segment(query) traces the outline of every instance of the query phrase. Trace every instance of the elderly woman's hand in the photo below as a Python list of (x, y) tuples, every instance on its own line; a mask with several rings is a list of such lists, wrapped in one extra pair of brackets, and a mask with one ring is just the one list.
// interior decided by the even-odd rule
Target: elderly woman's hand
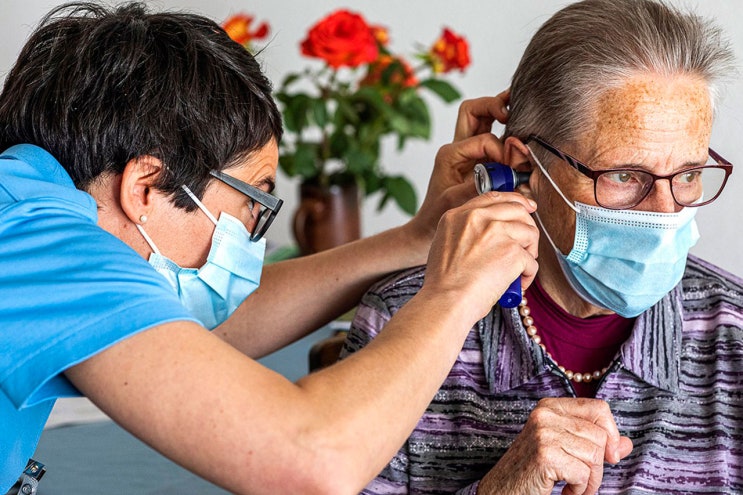
[(566, 495), (591, 495), (597, 492), (602, 480), (604, 462), (617, 463), (632, 451), (632, 441), (620, 435), (607, 403), (601, 400), (573, 398), (551, 398), (541, 400), (530, 416), (522, 431), (499, 462), (481, 481), (477, 494), (550, 494), (556, 482), (563, 481), (567, 483), (562, 493)]
[[(508, 101), (508, 91), (493, 97), (485, 97), (464, 101), (460, 107), (455, 132), (454, 141), (441, 147), (437, 153), (433, 170), (425, 198), (419, 211), (405, 227), (414, 232), (417, 237), (425, 239), (430, 243), (442, 214), (449, 209), (459, 206), (477, 195), (473, 175), (474, 164), (485, 161), (501, 161), (503, 150), (502, 142), (491, 132), (491, 127), (496, 120), (503, 123), (507, 120), (506, 106)], [(419, 262), (424, 263), (427, 250), (423, 257)]]

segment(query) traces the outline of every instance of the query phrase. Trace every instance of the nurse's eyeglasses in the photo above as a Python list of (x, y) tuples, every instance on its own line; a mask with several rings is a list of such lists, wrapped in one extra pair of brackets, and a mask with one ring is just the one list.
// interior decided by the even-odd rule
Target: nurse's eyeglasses
[[(249, 197), (252, 201), (251, 209), (256, 219), (256, 223), (250, 236), (251, 241), (256, 242), (262, 238), (270, 226), (276, 216), (282, 205), (283, 201), (262, 190), (222, 172), (211, 169), (210, 173), (213, 177)], [(257, 207), (261, 209), (256, 213), (254, 209)]]

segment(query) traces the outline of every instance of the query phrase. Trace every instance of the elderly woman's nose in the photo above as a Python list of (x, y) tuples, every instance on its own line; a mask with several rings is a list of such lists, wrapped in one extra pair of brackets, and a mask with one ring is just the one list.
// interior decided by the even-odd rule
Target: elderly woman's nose
[(638, 205), (637, 209), (645, 211), (650, 211), (666, 213), (672, 213), (680, 211), (682, 207), (676, 203), (673, 197), (669, 180), (656, 180), (651, 191), (645, 199)]

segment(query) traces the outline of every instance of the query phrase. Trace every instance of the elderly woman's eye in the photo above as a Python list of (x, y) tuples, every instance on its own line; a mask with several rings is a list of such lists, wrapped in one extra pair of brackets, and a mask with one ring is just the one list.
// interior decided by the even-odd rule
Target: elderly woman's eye
[(694, 170), (692, 171), (686, 172), (678, 174), (675, 178), (675, 182), (685, 184), (689, 184), (697, 182), (701, 178), (702, 171), (698, 170)]
[(631, 172), (627, 171), (618, 171), (604, 174), (603, 176), (611, 182), (619, 185), (626, 184), (630, 182), (635, 178), (635, 174)]

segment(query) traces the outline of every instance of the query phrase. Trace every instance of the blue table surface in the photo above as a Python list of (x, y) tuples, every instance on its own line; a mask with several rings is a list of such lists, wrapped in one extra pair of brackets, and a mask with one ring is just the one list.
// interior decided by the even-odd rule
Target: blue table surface
[[(91, 423), (47, 429), (43, 433), (34, 458), (46, 465), (47, 471), (39, 486), (38, 495), (126, 495), (139, 494), (208, 495), (229, 493), (194, 475), (160, 455), (111, 421)], [(336, 327), (328, 326), (281, 350), (260, 360), (266, 366), (277, 371), (293, 381), (308, 373), (308, 350), (317, 341), (333, 335)]]

